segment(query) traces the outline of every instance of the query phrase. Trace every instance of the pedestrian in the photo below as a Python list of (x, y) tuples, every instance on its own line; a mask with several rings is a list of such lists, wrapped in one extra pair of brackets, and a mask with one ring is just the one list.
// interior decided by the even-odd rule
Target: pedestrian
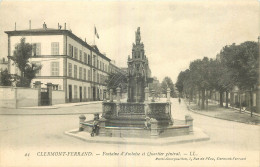
[(181, 103), (181, 99), (179, 97), (179, 105)]
[(151, 125), (151, 121), (149, 117), (144, 118), (146, 119), (145, 124), (145, 129), (150, 129)]

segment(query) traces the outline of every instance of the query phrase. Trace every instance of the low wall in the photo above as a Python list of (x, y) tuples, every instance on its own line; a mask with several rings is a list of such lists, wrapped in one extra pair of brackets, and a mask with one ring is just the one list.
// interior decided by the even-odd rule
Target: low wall
[(32, 88), (16, 88), (17, 90), (17, 99), (16, 97), (17, 104), (17, 108), (22, 107), (38, 106), (38, 89)]
[(0, 107), (9, 108), (16, 108), (16, 104), (15, 95), (16, 89), (9, 87), (5, 87), (1, 86), (0, 89)]
[(64, 91), (54, 90), (52, 92), (52, 102), (53, 106), (55, 104), (61, 104), (65, 103), (65, 92)]
[(5, 87), (1, 86), (0, 89), (0, 107), (5, 108), (16, 108), (23, 107), (38, 106), (38, 89), (30, 88), (12, 87)]

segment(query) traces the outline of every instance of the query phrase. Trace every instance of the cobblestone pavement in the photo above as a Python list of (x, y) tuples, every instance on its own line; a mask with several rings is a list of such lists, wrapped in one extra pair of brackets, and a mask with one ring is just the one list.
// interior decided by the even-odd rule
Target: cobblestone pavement
[[(64, 134), (65, 131), (78, 128), (78, 118), (81, 112), (88, 113), (92, 113), (101, 111), (101, 104), (93, 104), (82, 106), (73, 106), (64, 108), (52, 109), (47, 112), (58, 112), (62, 111), (73, 112), (73, 115), (0, 115), (0, 166), (46, 166), (50, 165), (55, 166), (117, 166), (122, 163), (125, 166), (131, 162), (135, 166), (229, 166), (249, 166), (257, 166), (259, 163), (259, 135), (260, 127), (258, 126), (223, 120), (205, 116), (189, 111), (184, 103), (179, 104), (177, 99), (172, 99), (172, 112), (174, 119), (184, 120), (185, 115), (188, 114), (194, 118), (194, 126), (203, 130), (210, 137), (209, 141), (163, 146), (126, 145), (89, 143), (71, 137)], [(204, 163), (193, 161), (178, 161), (168, 160), (160, 161), (156, 160), (158, 153), (180, 153), (182, 156), (172, 156), (176, 158), (187, 157), (195, 151), (196, 157), (246, 157), (247, 161), (205, 161)], [(64, 157), (60, 156), (42, 156), (45, 152), (90, 152), (94, 155), (90, 157), (85, 156), (81, 157), (77, 156)], [(108, 153), (121, 153), (126, 152), (133, 153), (132, 156), (104, 156)], [(145, 153), (146, 156), (135, 156), (134, 153)], [(88, 119), (92, 119), (94, 114), (85, 114)], [(35, 108), (34, 112), (39, 112)], [(24, 156), (29, 154), (31, 156)]]

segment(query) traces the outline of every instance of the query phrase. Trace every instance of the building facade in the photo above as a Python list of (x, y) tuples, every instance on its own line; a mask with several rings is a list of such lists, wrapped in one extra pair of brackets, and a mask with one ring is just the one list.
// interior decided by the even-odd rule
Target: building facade
[[(32, 57), (29, 62), (37, 64), (42, 66), (41, 70), (37, 73), (37, 77), (33, 79), (32, 84), (37, 81), (41, 81), (43, 87), (48, 83), (53, 83), (53, 90), (58, 90), (65, 91), (65, 102), (78, 102), (98, 100), (102, 100), (104, 95), (104, 90), (106, 90), (106, 85), (105, 81), (111, 71), (114, 71), (115, 67), (111, 65), (110, 59), (100, 52), (96, 46), (91, 46), (68, 30), (64, 29), (51, 29), (44, 23), (42, 29), (37, 29), (6, 31), (8, 35), (8, 56), (12, 56), (16, 46), (22, 37), (26, 38), (26, 42), (32, 44), (33, 47), (32, 52)], [(11, 74), (19, 74), (19, 70), (9, 58), (8, 60), (8, 69)]]

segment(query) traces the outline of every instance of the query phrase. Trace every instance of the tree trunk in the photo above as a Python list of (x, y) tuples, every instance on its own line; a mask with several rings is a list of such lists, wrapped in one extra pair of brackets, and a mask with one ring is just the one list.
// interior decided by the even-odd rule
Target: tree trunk
[(198, 106), (200, 106), (201, 99), (200, 92), (201, 91), (198, 91), (199, 97), (198, 102)]
[(215, 99), (214, 99), (216, 104), (217, 104), (217, 100), (216, 96), (217, 94), (215, 90), (214, 95)]
[(220, 107), (223, 107), (223, 92), (222, 91), (218, 92), (220, 93)]
[(225, 108), (228, 108), (228, 91), (226, 91), (226, 104)]
[(202, 97), (201, 108), (203, 111), (205, 108), (205, 89), (204, 89), (200, 92), (202, 93)]
[(192, 91), (190, 91), (189, 94), (189, 104), (190, 106), (190, 102), (191, 102), (193, 97), (192, 96)]
[(239, 91), (239, 102), (240, 112), (241, 114), (241, 93)]
[(249, 93), (249, 108), (251, 116), (252, 118), (253, 114), (252, 105), (251, 101), (252, 99), (252, 88)]
[(209, 100), (208, 95), (208, 91), (206, 91), (206, 110), (208, 110), (208, 98)]

